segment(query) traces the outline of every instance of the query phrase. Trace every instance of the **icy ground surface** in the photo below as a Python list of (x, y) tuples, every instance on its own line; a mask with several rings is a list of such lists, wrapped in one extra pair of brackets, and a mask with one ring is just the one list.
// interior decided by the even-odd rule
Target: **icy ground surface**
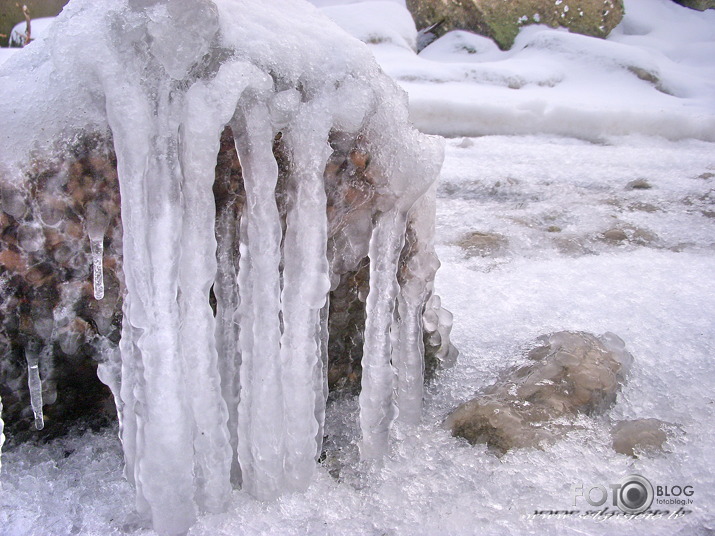
[[(454, 368), (445, 372), (429, 387), (423, 426), (399, 428), (384, 469), (378, 470), (358, 463), (357, 399), (337, 401), (330, 405), (327, 426), (329, 454), (310, 489), (264, 504), (242, 492), (234, 492), (228, 513), (201, 517), (189, 535), (277, 534), (492, 534), (705, 535), (715, 531), (713, 461), (715, 457), (715, 373), (712, 366), (715, 338), (715, 144), (698, 141), (670, 142), (655, 138), (613, 138), (594, 144), (570, 138), (541, 137), (491, 137), (449, 140), (438, 200), (438, 252), (443, 263), (436, 288), (455, 315), (453, 337), (462, 354)], [(583, 430), (543, 450), (514, 451), (501, 459), (452, 437), (438, 426), (445, 414), (520, 360), (531, 341), (540, 334), (565, 328), (600, 333), (611, 331), (622, 337), (635, 360), (630, 378), (610, 416), (614, 419), (654, 417), (680, 424), (686, 435), (669, 443), (666, 456), (637, 460), (616, 454), (610, 448), (605, 420), (582, 419)], [(8, 445), (4, 453), (0, 495), (0, 535), (153, 534), (137, 524), (132, 514), (133, 490), (121, 477), (122, 455), (115, 428), (99, 432), (77, 433), (45, 445)], [(572, 484), (608, 485), (631, 473), (640, 473), (656, 485), (693, 485), (693, 514), (680, 520), (529, 520), (522, 517), (536, 509), (567, 509), (573, 506)], [(498, 236), (498, 246), (467, 250), (457, 244), (473, 231)], [(601, 238), (601, 232), (621, 228), (627, 238), (619, 242)], [(629, 182), (643, 178), (651, 189), (629, 189)]]

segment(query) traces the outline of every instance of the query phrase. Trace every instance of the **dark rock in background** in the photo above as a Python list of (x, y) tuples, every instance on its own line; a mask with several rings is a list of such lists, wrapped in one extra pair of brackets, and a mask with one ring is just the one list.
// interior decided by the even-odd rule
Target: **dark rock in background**
[(715, 0), (673, 0), (682, 5), (696, 10), (703, 11), (707, 9), (715, 9)]
[(441, 25), (430, 31), (438, 37), (452, 30), (467, 30), (491, 38), (504, 50), (510, 48), (521, 27), (532, 24), (543, 24), (553, 27), (564, 27), (575, 33), (604, 38), (623, 19), (624, 9), (623, 0), (509, 0), (407, 0), (407, 6), (413, 15), (418, 29), (424, 29), (443, 21)]

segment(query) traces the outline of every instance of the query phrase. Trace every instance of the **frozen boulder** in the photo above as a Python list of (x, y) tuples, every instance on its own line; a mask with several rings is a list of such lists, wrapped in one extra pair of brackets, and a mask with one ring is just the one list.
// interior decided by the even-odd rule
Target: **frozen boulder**
[(580, 414), (597, 415), (606, 411), (614, 402), (632, 361), (632, 356), (627, 352), (623, 341), (611, 332), (598, 337), (587, 333), (563, 331), (540, 337), (536, 348), (528, 353), (528, 363), (512, 371), (500, 381), (484, 390), (474, 399), (460, 406), (448, 416), (444, 424), (456, 436), (463, 437), (473, 444), (484, 443), (497, 452), (504, 453), (512, 448), (538, 447), (541, 442), (550, 440), (571, 427), (562, 418), (572, 418)]
[(510, 49), (521, 27), (533, 24), (544, 24), (554, 28), (563, 27), (572, 32), (601, 38), (606, 37), (621, 20), (624, 14), (623, 0), (515, 0), (507, 2), (500, 0), (407, 0), (407, 7), (412, 12), (418, 28), (423, 29), (440, 22), (445, 21), (433, 30), (438, 36), (452, 30), (467, 30), (493, 39), (502, 50)]
[(5, 247), (0, 282), (5, 308), (0, 322), (16, 363), (4, 368), (15, 388), (24, 362), (30, 406), (38, 429), (43, 423), (43, 406), (51, 400), (52, 367), (92, 357), (99, 361), (98, 374), (115, 396), (128, 479), (136, 486), (136, 508), (162, 534), (186, 533), (199, 513), (224, 511), (234, 484), (262, 500), (309, 487), (321, 449), (331, 354), (349, 346), (351, 359), (358, 359), (360, 450), (363, 459), (379, 459), (387, 451), (393, 420), (420, 421), (426, 356), (450, 359), (449, 329), (452, 319), (432, 293), (438, 263), (434, 250), (436, 181), (443, 158), (442, 140), (421, 134), (409, 125), (406, 94), (382, 72), (368, 49), (303, 0), (260, 2), (249, 0), (72, 0), (55, 22), (48, 37), (18, 52), (0, 68), (0, 100), (8, 113), (0, 137), (0, 173)]
[(618, 453), (633, 457), (663, 453), (666, 441), (677, 433), (677, 427), (671, 423), (652, 418), (616, 422), (611, 431), (613, 449)]

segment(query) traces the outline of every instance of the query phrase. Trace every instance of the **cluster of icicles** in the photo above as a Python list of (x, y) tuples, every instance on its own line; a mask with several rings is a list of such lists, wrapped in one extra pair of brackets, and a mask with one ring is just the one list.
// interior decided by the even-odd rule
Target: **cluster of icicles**
[[(43, 45), (58, 48), (66, 63), (54, 67), (69, 78), (87, 76), (81, 84), (93, 84), (93, 99), (98, 93), (117, 153), (123, 232), (123, 269), (126, 287), (119, 350), (100, 367), (100, 377), (112, 388), (117, 404), (128, 479), (136, 486), (137, 506), (161, 534), (186, 532), (199, 511), (218, 512), (225, 509), (234, 482), (260, 499), (271, 499), (286, 491), (303, 490), (310, 483), (321, 448), (327, 391), (327, 303), (334, 263), (349, 264), (367, 254), (370, 262), (360, 399), (361, 457), (374, 460), (385, 453), (393, 419), (420, 420), (423, 377), (422, 314), (435, 270), (431, 248), (434, 212), (434, 184), (442, 158), (440, 142), (417, 133), (408, 125), (404, 95), (381, 73), (367, 51), (301, 1), (156, 1), (96, 2), (74, 0), (62, 22), (64, 35), (81, 35), (81, 54), (58, 38)], [(333, 131), (364, 140), (375, 176), (374, 207), (345, 226), (342, 250), (330, 254), (324, 171), (332, 150), (327, 140)], [(247, 201), (239, 221), (217, 221), (212, 189), (221, 133), (228, 124), (234, 132)], [(272, 146), (278, 132), (289, 156), (285, 222), (275, 201), (279, 169)], [(95, 299), (102, 299), (102, 233), (91, 230)], [(33, 406), (42, 404), (36, 358), (27, 354)], [(405, 266), (400, 266), (408, 222), (415, 233), (413, 250)], [(239, 257), (229, 254), (220, 240), (239, 241)], [(218, 303), (215, 318), (208, 299), (212, 286)]]

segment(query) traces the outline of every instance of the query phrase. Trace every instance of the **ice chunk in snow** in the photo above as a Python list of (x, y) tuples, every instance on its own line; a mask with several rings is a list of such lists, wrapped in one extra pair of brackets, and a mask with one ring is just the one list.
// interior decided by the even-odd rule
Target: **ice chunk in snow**
[[(419, 134), (408, 124), (406, 96), (380, 70), (366, 47), (347, 35), (312, 6), (297, 0), (262, 3), (246, 0), (103, 1), (73, 0), (58, 18), (46, 40), (30, 45), (0, 69), (0, 99), (14, 112), (0, 135), (0, 167), (9, 182), (23, 183), (31, 157), (64, 150), (82, 133), (111, 133), (117, 158), (123, 232), (124, 303), (120, 357), (110, 352), (99, 373), (116, 395), (128, 479), (136, 486), (136, 507), (164, 535), (186, 532), (200, 511), (219, 512), (225, 508), (233, 480), (257, 497), (267, 499), (309, 486), (321, 445), (325, 403), (327, 300), (334, 267), (350, 268), (369, 252), (371, 274), (360, 401), (363, 457), (379, 458), (386, 450), (390, 427), (403, 400), (409, 422), (419, 420), (422, 396), (422, 311), (437, 267), (432, 246), (435, 182), (442, 160), (441, 141)], [(336, 137), (358, 143), (369, 157), (371, 207), (331, 229), (328, 218), (326, 168)], [(237, 216), (217, 214), (213, 188), (221, 135), (228, 126), (233, 133), (246, 199)], [(102, 296), (102, 240), (107, 227), (101, 206), (89, 205), (84, 216), (93, 256), (95, 297)], [(287, 159), (279, 164), (274, 153), (278, 139)], [(217, 300), (215, 318), (208, 299), (212, 286)], [(330, 239), (351, 247), (330, 247)]]

